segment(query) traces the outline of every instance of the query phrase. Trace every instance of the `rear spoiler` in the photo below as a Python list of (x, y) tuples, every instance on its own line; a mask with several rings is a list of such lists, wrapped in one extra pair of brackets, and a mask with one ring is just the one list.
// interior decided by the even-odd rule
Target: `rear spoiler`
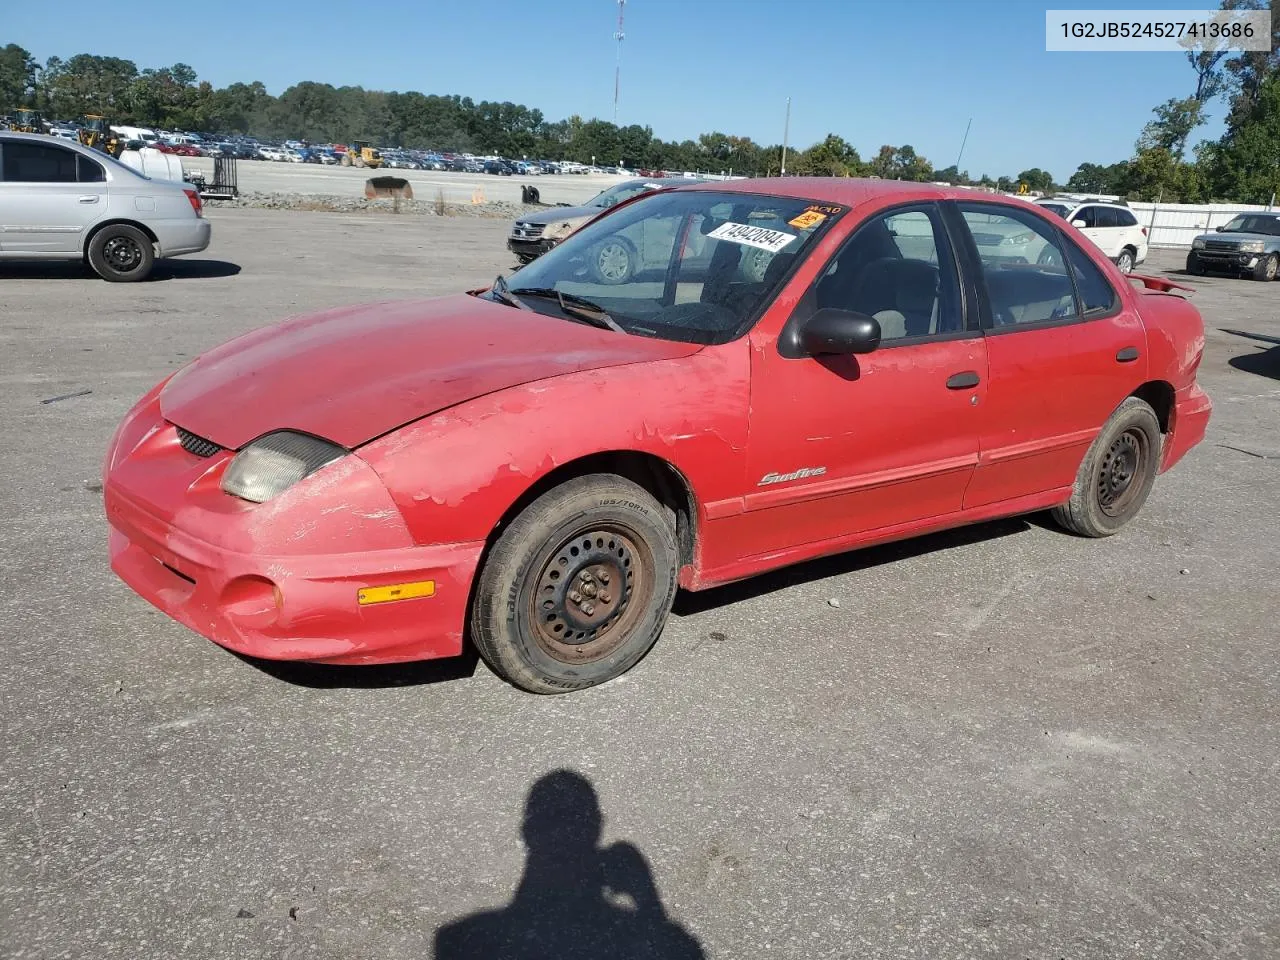
[(1175, 290), (1184, 290), (1194, 294), (1195, 288), (1169, 280), (1165, 278), (1131, 273), (1127, 275), (1129, 280), (1140, 282), (1148, 290), (1152, 290), (1163, 293), (1170, 293)]

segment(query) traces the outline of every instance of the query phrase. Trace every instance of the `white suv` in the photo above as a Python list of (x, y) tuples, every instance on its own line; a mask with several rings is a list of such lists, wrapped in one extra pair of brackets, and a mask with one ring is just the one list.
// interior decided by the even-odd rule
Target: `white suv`
[(1148, 250), (1147, 230), (1139, 224), (1132, 211), (1125, 205), (1107, 200), (1059, 196), (1037, 199), (1035, 203), (1048, 209), (1076, 227), (1102, 250), (1125, 273), (1129, 273), (1136, 265), (1145, 261)]

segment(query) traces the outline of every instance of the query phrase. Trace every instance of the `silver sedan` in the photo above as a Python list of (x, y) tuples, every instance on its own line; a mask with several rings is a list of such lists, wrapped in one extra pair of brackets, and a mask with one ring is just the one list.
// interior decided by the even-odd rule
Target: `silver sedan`
[(57, 259), (85, 259), (103, 279), (120, 282), (144, 280), (151, 272), (155, 259), (203, 251), (210, 244), (211, 230), (197, 189), (186, 182), (147, 178), (109, 156), (86, 147), (45, 136), (0, 132), (0, 260)]

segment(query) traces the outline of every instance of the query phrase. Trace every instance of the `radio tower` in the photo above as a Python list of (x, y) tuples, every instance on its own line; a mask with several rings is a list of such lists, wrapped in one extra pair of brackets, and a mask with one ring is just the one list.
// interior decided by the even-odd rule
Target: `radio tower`
[(624, 11), (626, 0), (617, 0), (618, 8), (618, 18), (617, 29), (613, 36), (617, 43), (617, 55), (615, 71), (615, 83), (613, 123), (617, 125), (620, 82), (620, 62), (622, 42), (625, 36), (623, 29), (624, 17)]

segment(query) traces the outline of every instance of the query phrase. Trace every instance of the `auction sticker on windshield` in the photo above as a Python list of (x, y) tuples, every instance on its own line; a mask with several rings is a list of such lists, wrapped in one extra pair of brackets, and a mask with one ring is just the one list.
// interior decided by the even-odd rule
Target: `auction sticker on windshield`
[(776, 253), (780, 251), (794, 240), (796, 236), (787, 232), (728, 221), (706, 234), (711, 238), (753, 247)]

